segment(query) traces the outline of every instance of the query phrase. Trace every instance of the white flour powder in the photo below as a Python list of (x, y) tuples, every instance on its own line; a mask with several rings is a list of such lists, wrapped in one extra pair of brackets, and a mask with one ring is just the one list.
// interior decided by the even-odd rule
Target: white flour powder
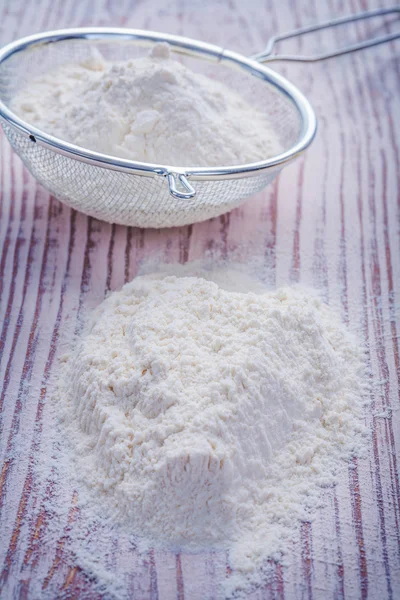
[(14, 100), (13, 109), (25, 120), (39, 129), (86, 148), (127, 159), (171, 165), (190, 166), (214, 166), (255, 162), (279, 154), (280, 147), (266, 116), (247, 103), (236, 93), (220, 83), (193, 71), (171, 58), (168, 44), (157, 44), (149, 57), (111, 64), (96, 56), (79, 64), (68, 65), (35, 80), (25, 87)]
[(262, 294), (230, 292), (203, 278), (150, 275), (139, 277), (111, 295), (98, 307), (86, 332), (66, 362), (58, 405), (75, 451), (77, 474), (94, 491), (93, 498), (112, 511), (115, 519), (150, 539), (192, 547), (228, 547), (235, 575), (229, 581), (233, 588), (245, 586), (246, 577), (268, 557), (278, 558), (299, 519), (309, 520), (319, 501), (319, 486), (334, 484), (334, 472), (341, 460), (359, 449), (365, 431), (360, 420), (363, 356), (357, 344), (328, 308), (310, 293), (288, 287)]

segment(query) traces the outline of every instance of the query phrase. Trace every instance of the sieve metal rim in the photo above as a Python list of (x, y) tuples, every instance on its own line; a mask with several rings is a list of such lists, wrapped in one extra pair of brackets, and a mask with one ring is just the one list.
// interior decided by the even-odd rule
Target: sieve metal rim
[[(208, 168), (204, 167), (186, 167), (148, 163), (128, 160), (100, 153), (81, 147), (45, 133), (19, 118), (0, 97), (0, 115), (10, 126), (27, 135), (33, 142), (73, 159), (101, 167), (142, 176), (151, 176), (160, 175), (168, 178), (171, 193), (180, 197), (192, 197), (195, 193), (187, 179), (209, 181), (250, 177), (272, 169), (280, 168), (300, 155), (312, 142), (316, 133), (317, 121), (313, 108), (304, 95), (284, 77), (253, 59), (208, 43), (180, 36), (151, 31), (131, 29), (98, 27), (65, 29), (46, 32), (24, 37), (3, 47), (0, 51), (0, 66), (12, 56), (19, 52), (27, 52), (35, 47), (69, 40), (128, 41), (143, 43), (167, 42), (173, 47), (173, 51), (221, 63), (226, 62), (228, 66), (241, 68), (264, 80), (286, 96), (294, 105), (299, 115), (301, 130), (297, 142), (288, 150), (274, 157), (253, 163)], [(176, 190), (175, 182), (176, 178), (187, 190), (186, 194)]]

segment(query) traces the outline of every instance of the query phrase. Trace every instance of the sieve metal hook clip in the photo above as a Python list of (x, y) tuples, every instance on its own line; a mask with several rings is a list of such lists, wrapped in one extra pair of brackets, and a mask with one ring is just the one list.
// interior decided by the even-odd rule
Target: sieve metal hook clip
[[(188, 199), (193, 198), (196, 194), (196, 192), (184, 174), (180, 174), (172, 172), (168, 172), (166, 175), (168, 182), (170, 194), (174, 197), (178, 199)], [(182, 191), (178, 190), (177, 185), (177, 181), (179, 182), (182, 188), (187, 191)]]

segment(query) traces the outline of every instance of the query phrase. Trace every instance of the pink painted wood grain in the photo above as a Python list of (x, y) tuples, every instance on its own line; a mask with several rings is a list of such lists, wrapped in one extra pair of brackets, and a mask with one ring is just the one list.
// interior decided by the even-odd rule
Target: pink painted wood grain
[[(0, 138), (0, 452), (0, 589), (2, 598), (99, 598), (103, 597), (70, 555), (68, 532), (82, 525), (75, 494), (64, 495), (63, 483), (50, 471), (45, 484), (36, 477), (35, 464), (40, 453), (52, 451), (45, 432), (52, 425), (48, 404), (57, 357), (72, 338), (84, 315), (110, 291), (134, 277), (145, 257), (181, 263), (203, 257), (207, 249), (244, 262), (257, 259), (264, 277), (272, 285), (297, 282), (316, 287), (366, 345), (372, 385), (366, 420), (373, 433), (368, 458), (354, 461), (341, 474), (337, 488), (322, 491), (324, 504), (313, 522), (300, 525), (300, 541), (291, 547), (285, 566), (275, 565), (272, 578), (265, 587), (249, 594), (253, 600), (372, 598), (382, 600), (400, 598), (400, 485), (399, 481), (400, 407), (399, 397), (400, 379), (399, 335), (400, 321), (400, 42), (315, 65), (274, 65), (310, 97), (319, 118), (319, 134), (306, 156), (283, 171), (274, 185), (228, 215), (192, 226), (156, 231), (109, 225), (70, 210), (37, 185), (10, 148), (3, 134)], [(347, 13), (378, 6), (373, 0), (290, 1), (188, 0), (142, 2), (18, 0), (0, 3), (0, 42), (4, 44), (19, 37), (45, 29), (85, 25), (107, 25), (140, 27), (182, 34), (215, 43), (249, 54), (261, 49), (272, 34)], [(145, 600), (190, 600), (219, 598), (218, 583), (230, 573), (225, 556), (212, 552), (201, 556), (167, 553), (154, 549), (144, 557), (112, 536), (100, 541), (108, 549), (108, 568), (116, 573), (121, 562), (130, 564), (129, 597)], [(381, 23), (358, 23), (341, 32), (336, 30), (292, 43), (292, 49), (304, 52), (387, 30)]]

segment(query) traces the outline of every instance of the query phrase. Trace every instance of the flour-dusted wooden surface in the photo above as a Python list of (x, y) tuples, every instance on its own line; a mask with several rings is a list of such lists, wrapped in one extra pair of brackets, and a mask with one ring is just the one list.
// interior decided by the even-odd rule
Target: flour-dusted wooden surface
[[(62, 472), (49, 470), (45, 484), (36, 476), (44, 456), (52, 454), (51, 376), (82, 315), (101, 300), (108, 289), (116, 289), (135, 276), (142, 259), (153, 257), (173, 263), (201, 258), (209, 248), (220, 255), (259, 264), (269, 284), (296, 282), (317, 287), (367, 345), (373, 383), (367, 421), (373, 432), (368, 458), (357, 460), (343, 470), (337, 488), (322, 491), (324, 505), (313, 522), (300, 525), (300, 543), (292, 545), (285, 567), (275, 565), (272, 580), (251, 594), (252, 599), (400, 598), (400, 496), (398, 450), (400, 443), (399, 364), (400, 250), (400, 79), (400, 41), (365, 52), (314, 65), (274, 65), (297, 84), (315, 106), (320, 125), (317, 139), (305, 157), (283, 171), (275, 185), (226, 216), (193, 226), (159, 231), (110, 226), (70, 210), (38, 186), (1, 136), (0, 185), (0, 361), (0, 452), (2, 464), (0, 479), (0, 598), (99, 598), (103, 596), (71, 550), (71, 534), (81, 529), (102, 548), (105, 570), (115, 577), (124, 564), (125, 580), (120, 583), (128, 599), (202, 600), (220, 597), (218, 583), (230, 574), (225, 555), (210, 553), (194, 556), (154, 550), (144, 553), (115, 539), (88, 532), (75, 505), (77, 496), (63, 486)], [(0, 44), (40, 30), (83, 25), (107, 25), (141, 27), (192, 36), (247, 53), (259, 51), (271, 34), (334, 16), (378, 6), (373, 0), (279, 1), (203, 0), (96, 2), (85, 0), (0, 1)], [(342, 35), (337, 31), (294, 43), (294, 49), (336, 44)], [(348, 27), (343, 33), (343, 40), (385, 30), (380, 21)]]

